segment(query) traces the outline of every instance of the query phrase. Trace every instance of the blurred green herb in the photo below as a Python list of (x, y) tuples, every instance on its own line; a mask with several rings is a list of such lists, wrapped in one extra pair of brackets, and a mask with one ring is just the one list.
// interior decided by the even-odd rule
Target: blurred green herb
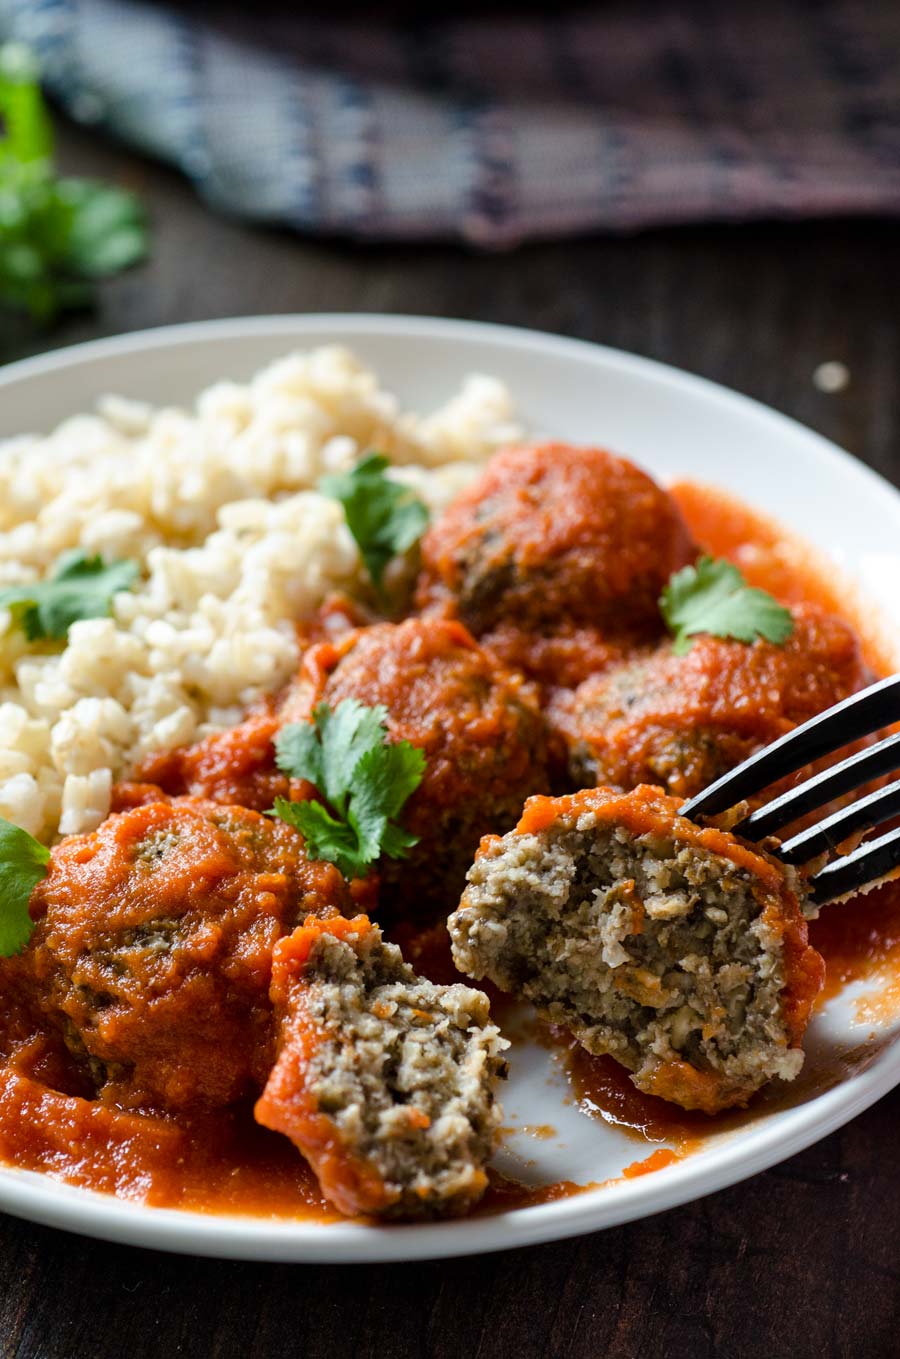
[(35, 62), (27, 48), (15, 43), (0, 48), (0, 308), (26, 312), (38, 322), (51, 322), (60, 311), (91, 303), (97, 281), (139, 262), (147, 254), (148, 238), (144, 212), (138, 199), (128, 191), (99, 182), (57, 176), (54, 165), (53, 131), (39, 86)]
[(140, 573), (138, 562), (126, 559), (106, 563), (99, 555), (89, 556), (77, 549), (63, 555), (51, 576), (46, 580), (25, 585), (0, 588), (0, 608), (11, 611), (14, 624), (20, 627), (29, 641), (65, 638), (71, 625), (76, 621), (107, 616), (110, 612), (114, 594), (132, 589)]

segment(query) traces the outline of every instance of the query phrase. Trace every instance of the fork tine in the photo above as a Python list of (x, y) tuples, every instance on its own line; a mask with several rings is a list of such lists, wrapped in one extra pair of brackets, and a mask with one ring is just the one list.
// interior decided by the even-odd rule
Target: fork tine
[(872, 841), (865, 841), (851, 854), (833, 861), (810, 878), (812, 900), (819, 905), (824, 905), (856, 892), (863, 888), (873, 886), (892, 875), (900, 866), (900, 827)]
[(802, 864), (822, 853), (836, 848), (854, 832), (878, 826), (900, 813), (900, 780), (859, 799), (784, 842), (775, 852), (785, 863)]
[(798, 818), (872, 780), (900, 769), (900, 733), (896, 733), (832, 766), (777, 797), (752, 813), (733, 828), (734, 833), (751, 840), (759, 840), (782, 829)]
[(693, 817), (720, 813), (815, 760), (900, 719), (900, 673), (883, 680), (852, 696), (796, 728), (717, 780), (681, 808), (682, 815)]

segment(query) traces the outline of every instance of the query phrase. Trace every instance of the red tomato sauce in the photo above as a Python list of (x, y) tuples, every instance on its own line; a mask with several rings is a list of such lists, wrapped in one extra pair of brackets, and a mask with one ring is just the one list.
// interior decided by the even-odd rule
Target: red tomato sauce
[[(10, 1004), (0, 1023), (0, 1160), (78, 1185), (161, 1206), (286, 1219), (336, 1220), (340, 1215), (323, 1199), (313, 1174), (288, 1140), (255, 1124), (249, 1103), (212, 1116), (180, 1119), (126, 1111), (86, 1098), (64, 1056)], [(833, 568), (771, 521), (719, 491), (685, 482), (672, 488), (693, 535), (712, 555), (733, 559), (750, 581), (789, 603), (814, 602), (847, 618), (861, 634), (867, 662), (877, 674), (895, 668), (890, 649), (852, 591), (835, 582)], [(621, 1178), (629, 1179), (661, 1169), (700, 1146), (709, 1133), (730, 1128), (815, 1092), (801, 1078), (785, 1093), (761, 1092), (748, 1109), (715, 1116), (687, 1112), (634, 1088), (626, 1071), (609, 1058), (590, 1057), (567, 1033), (544, 1033), (566, 1063), (574, 1093), (584, 1111), (634, 1134), (641, 1142), (671, 1142), (625, 1168)], [(900, 1003), (900, 884), (889, 884), (865, 898), (829, 909), (810, 929), (810, 940), (826, 959), (825, 999), (849, 983), (887, 973), (897, 976), (896, 995), (889, 987), (882, 1004)], [(533, 1187), (491, 1172), (490, 1188), (477, 1212), (492, 1213), (553, 1201), (596, 1187), (567, 1181)], [(443, 925), (420, 933), (408, 928), (400, 941), (412, 964), (438, 981), (456, 980)]]
[[(852, 586), (835, 577), (834, 567), (808, 545), (792, 537), (770, 519), (717, 489), (682, 481), (671, 488), (692, 533), (711, 555), (734, 561), (751, 584), (768, 591), (785, 603), (814, 603), (845, 618), (859, 632), (866, 661), (877, 676), (891, 674), (896, 666), (894, 651)], [(630, 1131), (644, 1140), (673, 1142), (682, 1154), (694, 1150), (712, 1133), (724, 1131), (816, 1092), (801, 1079), (780, 1091), (762, 1091), (746, 1110), (713, 1116), (686, 1111), (636, 1089), (624, 1069), (608, 1057), (594, 1057), (563, 1033), (556, 1036), (579, 1104), (585, 1112)], [(827, 909), (809, 927), (810, 943), (822, 954), (826, 965), (826, 982), (817, 1002), (819, 1007), (850, 983), (890, 976), (897, 980), (857, 1004), (858, 1019), (876, 1022), (900, 1010), (900, 883), (893, 881), (866, 895)]]
[(642, 1160), (632, 1163), (623, 1170), (622, 1179), (632, 1179), (664, 1168), (677, 1162), (680, 1158), (678, 1153), (670, 1149), (660, 1148)]

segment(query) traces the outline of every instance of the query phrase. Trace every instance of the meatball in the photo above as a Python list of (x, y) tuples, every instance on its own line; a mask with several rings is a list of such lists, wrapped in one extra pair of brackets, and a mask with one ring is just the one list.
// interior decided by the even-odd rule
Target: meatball
[(314, 1168), (324, 1194), (343, 1212), (410, 1218), (463, 1213), (480, 1198), (487, 1184), (485, 1166), (498, 1140), (501, 1110), (494, 1097), (504, 1067), (501, 1052), (508, 1045), (490, 1021), (487, 997), (464, 985), (438, 986), (416, 975), (395, 946), (383, 943), (378, 928), (362, 915), (354, 919), (312, 920), (276, 945), (271, 992), (279, 1023), (278, 1057), (255, 1111), (258, 1122), (289, 1137)]
[(386, 705), (389, 740), (406, 740), (423, 750), (427, 759), (423, 780), (400, 814), (403, 825), (420, 839), (407, 860), (383, 859), (380, 864), (385, 910), (409, 908), (416, 917), (429, 907), (446, 911), (456, 904), (481, 834), (513, 826), (527, 794), (548, 790), (547, 747), (544, 724), (528, 685), (520, 677), (505, 672), (459, 623), (434, 619), (411, 619), (399, 624), (381, 624), (356, 631), (335, 646), (324, 644), (308, 652), (293, 697), (285, 705), (284, 715), (298, 721), (307, 719), (321, 701), (334, 708), (350, 696), (370, 706)]
[(495, 456), (477, 481), (464, 491), (425, 535), (422, 544), (423, 568), (416, 594), (420, 608), (456, 616), (511, 664), (523, 667), (554, 685), (591, 673), (622, 650), (622, 639), (652, 639), (660, 633), (659, 594), (673, 572), (695, 559), (697, 550), (675, 501), (634, 464), (599, 449), (549, 444), (510, 449)]
[(567, 743), (571, 778), (578, 786), (588, 782), (630, 789), (641, 783), (655, 783), (684, 798), (691, 797), (765, 745), (868, 684), (872, 680), (851, 626), (809, 604), (793, 608), (795, 630), (782, 646), (759, 640), (750, 645), (705, 635), (697, 638), (686, 655), (676, 655), (668, 645), (584, 682), (573, 694), (557, 696), (550, 719)]
[(532, 1002), (544, 1018), (567, 1027), (590, 1053), (611, 1055), (631, 1072), (640, 1090), (707, 1113), (744, 1103), (773, 1076), (793, 1080), (802, 1065), (801, 1039), (824, 974), (822, 959), (808, 943), (799, 877), (771, 857), (722, 830), (702, 829), (678, 814), (679, 801), (644, 785), (627, 795), (596, 788), (558, 799), (532, 798), (515, 832), (483, 841), (459, 908), (449, 922), (457, 967), (474, 978), (487, 976), (502, 989)]
[(222, 1106), (261, 1089), (271, 1065), (274, 1040), (269, 992), (272, 950), (277, 940), (312, 913), (338, 913), (350, 904), (345, 883), (333, 865), (308, 861), (301, 837), (287, 826), (244, 809), (186, 799), (140, 806), (109, 818), (94, 833), (66, 838), (52, 852), (49, 874), (32, 895), (32, 913), (37, 921), (30, 948), (35, 976), (48, 1011), (62, 1026), (70, 1046), (90, 1065), (105, 1098), (131, 1107), (146, 1105), (175, 1111)]

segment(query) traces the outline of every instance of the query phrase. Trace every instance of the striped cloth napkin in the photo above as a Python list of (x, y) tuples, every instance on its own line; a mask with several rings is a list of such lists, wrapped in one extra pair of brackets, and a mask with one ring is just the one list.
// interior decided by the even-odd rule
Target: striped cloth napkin
[(611, 0), (589, 9), (420, 20), (312, 19), (297, 5), (259, 11), (211, 4), (187, 10), (134, 0), (0, 0), (0, 39), (20, 39), (36, 50), (49, 89), (76, 120), (97, 126), (183, 169), (210, 203), (235, 214), (315, 232), (379, 240), (460, 238), (482, 247), (503, 247), (531, 238), (682, 222), (900, 212), (900, 0), (695, 0)]

